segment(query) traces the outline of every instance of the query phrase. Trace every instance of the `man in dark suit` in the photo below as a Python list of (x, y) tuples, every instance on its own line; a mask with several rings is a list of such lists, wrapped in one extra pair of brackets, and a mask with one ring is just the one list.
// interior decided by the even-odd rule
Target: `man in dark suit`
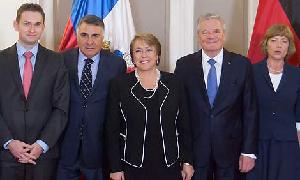
[(104, 24), (102, 20), (96, 16), (92, 15), (87, 15), (80, 20), (77, 31), (77, 40), (79, 48), (72, 49), (64, 53), (65, 63), (69, 71), (71, 94), (70, 99), (69, 122), (65, 132), (61, 150), (61, 156), (59, 164), (57, 180), (77, 180), (82, 173), (85, 180), (103, 180), (103, 155), (104, 142), (103, 132), (106, 109), (106, 105), (109, 81), (118, 74), (125, 73), (126, 67), (124, 60), (112, 54), (106, 50), (102, 50), (102, 44), (104, 36)]
[(199, 51), (181, 58), (177, 62), (175, 73), (181, 79), (184, 84), (188, 101), (192, 127), (193, 141), (194, 164), (195, 172), (193, 180), (239, 180), (241, 177), (241, 172), (245, 173), (251, 170), (255, 164), (255, 154), (257, 151), (257, 111), (254, 87), (251, 66), (248, 60), (243, 56), (230, 52), (223, 48), (225, 37), (225, 27), (224, 22), (218, 15), (209, 13), (203, 17), (199, 18), (197, 27), (198, 41), (203, 50)]
[(62, 56), (41, 46), (38, 42), (45, 27), (44, 23), (45, 15), (42, 8), (36, 4), (24, 4), (18, 9), (16, 19), (14, 22), (14, 28), (19, 34), (19, 39), (16, 44), (0, 52), (0, 120), (0, 140), (1, 144), (0, 159), (0, 180), (54, 180), (57, 167), (57, 161), (59, 153), (58, 142), (67, 122), (68, 105), (69, 97), (69, 89), (68, 76)]

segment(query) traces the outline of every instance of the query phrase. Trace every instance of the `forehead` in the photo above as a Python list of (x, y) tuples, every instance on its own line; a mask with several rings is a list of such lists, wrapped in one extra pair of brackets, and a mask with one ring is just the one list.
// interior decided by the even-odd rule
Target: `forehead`
[(151, 46), (152, 48), (153, 45), (149, 45), (149, 44), (146, 40), (142, 39), (137, 39), (134, 43), (134, 47), (138, 48), (141, 47), (150, 47)]
[(20, 21), (37, 22), (41, 22), (43, 21), (43, 17), (42, 17), (41, 13), (40, 13), (36, 11), (25, 11), (21, 14), (20, 19)]
[(200, 29), (203, 30), (218, 29), (223, 29), (222, 26), (222, 24), (220, 20), (216, 19), (207, 19), (209, 20), (205, 20), (201, 22), (200, 22), (199, 26), (200, 24)]
[(78, 28), (78, 32), (80, 33), (95, 34), (101, 34), (103, 33), (103, 29), (99, 26), (94, 25), (92, 24), (88, 24), (83, 22)]
[(273, 36), (269, 39), (275, 39), (288, 40), (288, 38), (286, 36), (282, 35), (277, 35)]

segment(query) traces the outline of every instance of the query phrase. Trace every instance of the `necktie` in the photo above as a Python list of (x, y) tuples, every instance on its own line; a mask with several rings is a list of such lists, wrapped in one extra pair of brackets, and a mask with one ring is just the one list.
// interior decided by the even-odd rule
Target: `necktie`
[(91, 65), (93, 62), (93, 60), (91, 59), (85, 59), (85, 64), (83, 69), (81, 78), (80, 83), (80, 92), (82, 96), (83, 100), (83, 102), (82, 103), (84, 108), (86, 107), (87, 99), (90, 94), (91, 94), (92, 88), (92, 76)]
[(207, 81), (207, 92), (209, 100), (209, 102), (212, 108), (213, 106), (214, 101), (217, 91), (217, 82), (216, 69), (214, 65), (217, 62), (213, 59), (211, 59), (207, 62), (209, 63), (211, 67), (208, 74)]
[(33, 55), (33, 53), (29, 51), (28, 51), (24, 53), (25, 60), (23, 76), (23, 88), (25, 97), (27, 98), (29, 92), (30, 84), (31, 86), (32, 73), (33, 75), (32, 67), (31, 58)]

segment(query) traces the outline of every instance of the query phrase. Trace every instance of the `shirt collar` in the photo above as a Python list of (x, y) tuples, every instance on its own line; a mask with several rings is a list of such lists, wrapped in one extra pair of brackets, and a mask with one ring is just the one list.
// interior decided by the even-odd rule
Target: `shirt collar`
[(17, 42), (16, 45), (17, 49), (17, 53), (20, 58), (21, 55), (22, 57), (24, 53), (28, 51), (32, 52), (34, 57), (36, 57), (38, 50), (38, 43), (35, 44), (31, 49), (27, 49), (19, 42)]
[(202, 63), (208, 63), (206, 62), (210, 59), (214, 59), (215, 60), (217, 64), (222, 64), (223, 60), (223, 47), (220, 52), (214, 57), (213, 58), (209, 57), (202, 49)]
[[(100, 59), (100, 52), (98, 53), (94, 56), (91, 58), (89, 59), (92, 59), (94, 63), (92, 64), (97, 63), (98, 63)], [(83, 60), (88, 59), (81, 51), (79, 48), (79, 57), (78, 55), (79, 61), (85, 61)]]

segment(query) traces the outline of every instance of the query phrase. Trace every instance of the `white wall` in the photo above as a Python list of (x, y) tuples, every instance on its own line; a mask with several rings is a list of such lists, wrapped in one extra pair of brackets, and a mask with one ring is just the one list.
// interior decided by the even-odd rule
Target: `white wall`
[[(19, 38), (13, 28), (13, 21), (15, 18), (18, 7), (25, 2), (33, 2), (40, 3), (46, 13), (46, 25), (45, 34), (40, 42), (50, 49), (56, 49), (62, 36), (67, 20), (70, 15), (70, 11), (73, 0), (0, 0), (0, 11), (2, 15), (0, 17), (0, 49), (3, 49), (13, 44)], [(226, 45), (229, 49), (237, 52), (246, 55), (252, 31), (258, 3), (259, 0), (249, 0), (245, 1), (237, 0), (195, 0), (194, 8), (195, 12), (195, 22), (197, 17), (211, 11), (221, 14), (224, 18), (228, 26), (229, 33)], [(150, 32), (155, 34), (160, 40), (162, 44), (162, 61), (160, 66), (164, 70), (171, 70), (175, 62), (169, 62), (169, 41), (170, 5), (170, 0), (130, 0), (135, 27), (137, 32)], [(198, 49), (195, 37), (194, 47), (196, 51)]]
[(13, 27), (13, 20), (15, 19), (16, 15), (16, 11), (21, 3), (23, 3), (19, 0), (20, 1), (13, 1), (9, 0), (9, 1), (4, 0), (0, 0), (0, 11), (2, 15), (0, 17), (0, 49), (2, 49), (12, 45), (18, 38), (18, 36)]

